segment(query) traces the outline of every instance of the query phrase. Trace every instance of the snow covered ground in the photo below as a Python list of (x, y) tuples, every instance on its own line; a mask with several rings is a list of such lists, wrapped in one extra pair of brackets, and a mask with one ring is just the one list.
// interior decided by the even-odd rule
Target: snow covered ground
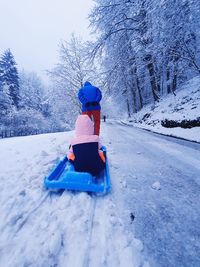
[(179, 127), (173, 128), (166, 128), (161, 126), (161, 121), (165, 119), (178, 121), (187, 120), (192, 120), (200, 118), (200, 78), (199, 76), (192, 79), (183, 85), (180, 89), (176, 91), (176, 96), (171, 94), (167, 96), (160, 100), (160, 102), (155, 105), (149, 105), (145, 107), (131, 118), (123, 120), (124, 123), (156, 132), (173, 136), (175, 136), (195, 141), (200, 142), (200, 127), (196, 127), (189, 129), (184, 129)]
[(43, 188), (43, 180), (55, 163), (55, 159), (63, 156), (67, 151), (69, 142), (74, 132), (69, 133), (49, 134), (0, 140), (0, 193), (0, 213), (1, 217), (0, 226), (0, 266), (5, 267), (20, 267), (24, 266), (44, 267), (67, 266), (71, 267), (86, 266), (148, 266), (143, 257), (141, 252), (142, 248), (142, 244), (139, 240), (135, 239), (132, 233), (125, 228), (121, 220), (112, 193), (105, 197), (92, 197), (85, 193), (74, 193), (65, 191), (60, 193), (50, 193)]
[(48, 174), (57, 159), (65, 154), (73, 132), (4, 139), (0, 140), (0, 217), (0, 267), (23, 267), (27, 266), (36, 267), (77, 267), (81, 266), (94, 267), (151, 267), (200, 266), (200, 231), (199, 224), (200, 218), (199, 201), (200, 189), (200, 145), (155, 135), (142, 130), (113, 123), (102, 123), (102, 142), (107, 146), (112, 186), (111, 193), (104, 197), (91, 196), (86, 193), (77, 193), (65, 191), (58, 193), (48, 192), (43, 187), (44, 176)]

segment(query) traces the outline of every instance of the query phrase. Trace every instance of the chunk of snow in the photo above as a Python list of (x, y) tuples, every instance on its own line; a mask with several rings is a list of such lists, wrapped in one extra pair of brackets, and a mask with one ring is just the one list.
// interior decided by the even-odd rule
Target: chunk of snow
[(150, 186), (154, 189), (157, 190), (161, 190), (161, 186), (159, 181), (157, 181), (155, 182)]

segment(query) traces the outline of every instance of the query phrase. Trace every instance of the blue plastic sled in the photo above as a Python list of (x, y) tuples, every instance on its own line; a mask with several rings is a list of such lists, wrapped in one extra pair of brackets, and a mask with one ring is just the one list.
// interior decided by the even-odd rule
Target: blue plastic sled
[[(68, 160), (66, 156), (65, 156), (56, 166), (52, 171), (49, 176), (45, 177), (44, 184), (47, 189), (64, 189), (82, 191), (100, 193), (106, 194), (110, 189), (110, 178), (108, 165), (107, 158), (106, 161), (106, 166), (104, 170), (96, 177), (91, 175), (90, 173), (84, 172), (77, 172), (74, 170), (74, 166)], [(103, 147), (103, 151), (107, 151), (105, 147)]]

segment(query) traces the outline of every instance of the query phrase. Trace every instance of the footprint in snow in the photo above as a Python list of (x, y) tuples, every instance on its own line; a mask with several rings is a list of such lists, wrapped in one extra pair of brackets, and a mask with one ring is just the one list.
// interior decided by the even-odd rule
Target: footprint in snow
[(48, 248), (50, 255), (55, 256), (58, 254), (62, 246), (62, 241), (63, 243), (62, 238), (63, 240), (61, 232), (57, 231), (56, 233), (51, 233), (53, 234), (49, 237), (48, 244)]
[(126, 181), (120, 181), (121, 185), (121, 188), (127, 188), (127, 184)]
[(117, 225), (118, 221), (116, 216), (114, 215), (115, 216), (110, 216), (110, 221), (109, 219), (110, 223), (114, 226)]
[(48, 221), (42, 221), (40, 224), (40, 228), (43, 230), (47, 228), (48, 228), (49, 224)]
[(117, 170), (118, 168), (119, 170), (119, 166), (115, 165), (111, 165), (113, 168)]
[(71, 222), (74, 222), (78, 220), (84, 215), (84, 211), (83, 210), (79, 210), (77, 213), (71, 216)]
[(23, 190), (18, 194), (23, 197), (26, 195), (26, 191), (24, 190)]
[(100, 225), (101, 224), (97, 221), (94, 221), (93, 226), (95, 227), (99, 227)]
[(43, 150), (41, 153), (41, 156), (45, 157), (49, 155), (46, 151)]
[(19, 220), (23, 220), (22, 219), (24, 215), (24, 214), (21, 213), (21, 214), (14, 215), (10, 220), (9, 224), (12, 226), (16, 225)]

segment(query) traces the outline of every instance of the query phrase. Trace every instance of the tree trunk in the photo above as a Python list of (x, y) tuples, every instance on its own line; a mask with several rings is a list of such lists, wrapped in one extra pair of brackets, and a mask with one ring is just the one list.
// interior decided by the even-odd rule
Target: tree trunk
[(131, 116), (130, 110), (130, 106), (128, 98), (127, 99), (127, 109), (129, 119)]
[(129, 99), (129, 95), (128, 94), (129, 90), (128, 89), (129, 87), (127, 82), (127, 78), (125, 74), (125, 69), (126, 68), (122, 67), (122, 71), (124, 84), (126, 89), (125, 88), (126, 98), (127, 107), (128, 117), (131, 117), (131, 113)]
[(177, 74), (176, 69), (175, 71), (172, 82), (172, 91), (175, 96), (176, 94), (175, 93), (177, 85)]
[(133, 112), (135, 113), (137, 112), (137, 108), (136, 93), (136, 89), (135, 91), (136, 85), (134, 81), (134, 78), (135, 74), (133, 69), (131, 65), (130, 75), (131, 75), (130, 87), (130, 91), (132, 95), (133, 101)]
[(171, 92), (170, 81), (170, 71), (168, 67), (167, 68), (166, 74), (167, 84), (167, 93), (169, 94)]
[(143, 107), (143, 101), (142, 94), (141, 90), (140, 83), (137, 73), (137, 68), (135, 65), (134, 70), (136, 82), (136, 85), (138, 92), (140, 104), (140, 109), (144, 108)]
[(151, 87), (154, 100), (155, 101), (159, 101), (159, 96), (158, 87), (157, 83), (156, 78), (154, 67), (152, 60), (152, 56), (151, 55), (147, 55), (145, 58), (145, 60), (147, 63), (147, 68), (149, 72), (150, 78)]

